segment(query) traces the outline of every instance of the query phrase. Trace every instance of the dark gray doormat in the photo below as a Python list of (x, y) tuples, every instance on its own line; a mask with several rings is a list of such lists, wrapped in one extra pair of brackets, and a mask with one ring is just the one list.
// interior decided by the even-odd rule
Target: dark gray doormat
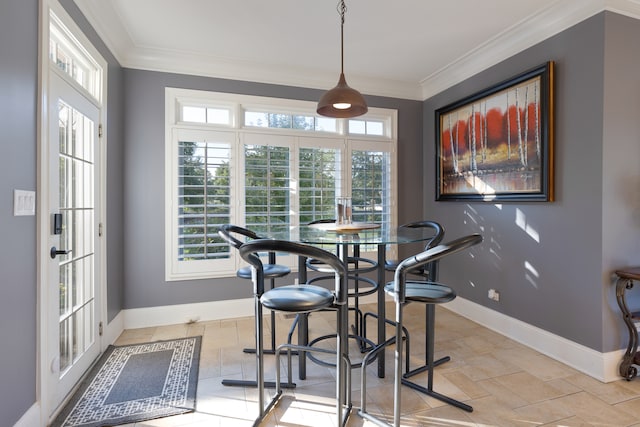
[(71, 399), (56, 418), (51, 427), (96, 427), (120, 425), (190, 412), (195, 410), (195, 403), (200, 355), (201, 336), (182, 339), (123, 346), (109, 346)]

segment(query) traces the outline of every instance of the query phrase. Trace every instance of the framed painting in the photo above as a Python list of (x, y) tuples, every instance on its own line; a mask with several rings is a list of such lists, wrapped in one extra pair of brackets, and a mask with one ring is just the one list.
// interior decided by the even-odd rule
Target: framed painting
[(553, 61), (542, 65), (437, 110), (435, 114), (436, 123), (436, 201), (482, 201), (493, 202), (516, 201), (553, 201)]

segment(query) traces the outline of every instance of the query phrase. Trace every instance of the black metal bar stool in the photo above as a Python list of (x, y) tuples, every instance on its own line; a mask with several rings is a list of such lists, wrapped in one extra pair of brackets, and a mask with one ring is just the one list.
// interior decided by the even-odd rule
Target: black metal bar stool
[[(236, 249), (240, 248), (244, 242), (237, 238), (241, 236), (247, 239), (253, 240), (263, 238), (253, 231), (236, 225), (227, 224), (220, 227), (218, 233), (220, 237)], [(275, 279), (288, 275), (292, 271), (289, 267), (282, 265), (276, 263), (276, 252), (268, 252), (268, 263), (264, 265), (263, 270), (265, 279), (269, 280), (270, 288), (273, 289), (275, 285)], [(270, 317), (271, 323), (271, 348), (264, 350), (266, 354), (275, 354), (276, 340), (276, 330), (275, 313), (272, 312)], [(236, 380), (224, 379), (222, 384), (232, 386), (256, 386), (256, 381)], [(244, 266), (237, 270), (236, 275), (240, 278), (251, 280), (252, 276), (251, 266)], [(255, 353), (256, 349), (246, 348), (242, 351), (246, 353)], [(294, 383), (290, 382), (284, 387), (295, 387)], [(269, 382), (268, 387), (275, 387), (275, 384)], [(292, 328), (296, 327), (294, 322)]]
[[(336, 358), (336, 425), (341, 426), (345, 425), (351, 410), (351, 386), (350, 382), (351, 368), (348, 356), (347, 334), (348, 322), (346, 279), (346, 269), (342, 261), (336, 256), (322, 249), (308, 245), (289, 241), (264, 239), (251, 241), (242, 245), (239, 250), (241, 257), (252, 265), (255, 301), (256, 343), (256, 359), (259, 402), (259, 415), (254, 425), (258, 425), (277, 404), (282, 396), (280, 385), (280, 353), (286, 349), (288, 356), (288, 377), (292, 379), (290, 351), (334, 353)], [(336, 327), (337, 345), (335, 351), (288, 343), (282, 344), (276, 348), (276, 390), (274, 396), (266, 407), (264, 400), (264, 372), (262, 324), (262, 313), (263, 307), (271, 310), (301, 315), (321, 310), (334, 310), (336, 314)], [(268, 251), (293, 254), (302, 257), (317, 259), (334, 270), (334, 287), (332, 291), (319, 286), (304, 284), (281, 286), (264, 291), (264, 267), (257, 253)]]
[[(444, 227), (437, 222), (429, 220), (424, 220), (407, 223), (400, 226), (400, 228), (423, 228), (433, 230), (433, 236), (425, 243), (424, 250), (427, 250), (437, 245), (443, 240), (445, 231)], [(408, 330), (403, 327), (403, 332), (406, 350), (405, 361), (405, 371), (404, 378), (408, 378), (419, 373), (423, 372), (428, 369), (427, 362), (420, 366), (412, 370), (410, 366), (410, 335)], [(421, 280), (438, 281), (437, 269), (439, 264), (437, 260), (410, 271), (409, 274), (420, 277)], [(385, 270), (395, 272), (401, 260), (385, 260)], [(366, 324), (367, 317), (378, 317), (377, 313), (368, 312), (364, 314), (364, 335), (366, 336)], [(451, 359), (447, 356), (434, 362), (434, 367)], [(425, 331), (428, 331), (428, 317), (429, 307), (425, 306), (426, 313), (425, 320)], [(395, 326), (395, 322), (389, 319), (385, 319), (385, 323)], [(428, 353), (427, 348), (424, 354)]]
[[(437, 222), (429, 220), (417, 221), (404, 224), (400, 227), (413, 228), (425, 228), (432, 229), (434, 233), (433, 237), (423, 246), (425, 251), (441, 243), (444, 237), (445, 231), (444, 227)], [(434, 282), (438, 282), (438, 259), (409, 272), (410, 274), (420, 276), (422, 280)], [(404, 378), (408, 378), (428, 370), (429, 366), (426, 360), (424, 364), (413, 369), (409, 366), (410, 356), (409, 347), (407, 347), (407, 354), (406, 358), (407, 362)], [(385, 263), (385, 268), (389, 271), (395, 271), (400, 261), (401, 260), (390, 260)], [(430, 307), (426, 304), (425, 309), (425, 331), (428, 331)], [(445, 356), (433, 362), (435, 367), (450, 360), (450, 356)], [(428, 336), (425, 342), (425, 354), (428, 354), (427, 344), (428, 342)]]
[[(425, 394), (469, 412), (473, 411), (472, 407), (433, 390), (435, 305), (448, 302), (456, 298), (456, 291), (441, 283), (420, 281), (407, 281), (406, 277), (409, 273), (443, 257), (463, 250), (482, 242), (482, 236), (478, 234), (472, 234), (432, 248), (403, 260), (395, 270), (394, 281), (385, 285), (385, 292), (394, 298), (396, 310), (395, 320), (396, 330), (395, 336), (381, 344), (365, 356), (365, 360), (376, 355), (388, 345), (395, 343), (394, 407), (393, 427), (400, 427), (401, 407), (401, 385), (406, 385)], [(417, 302), (426, 304), (428, 309), (427, 330), (427, 364), (428, 377), (427, 388), (403, 378), (402, 369), (402, 353), (403, 349), (402, 340), (403, 306), (411, 302)], [(380, 425), (390, 425), (367, 412), (366, 405), (366, 363), (363, 362), (361, 380), (361, 408), (359, 413), (362, 417)]]

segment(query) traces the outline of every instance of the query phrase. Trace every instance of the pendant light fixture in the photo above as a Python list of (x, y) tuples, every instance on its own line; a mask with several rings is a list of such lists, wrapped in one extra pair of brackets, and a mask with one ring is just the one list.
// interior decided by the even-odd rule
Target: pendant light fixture
[(317, 113), (323, 116), (338, 118), (347, 118), (359, 116), (365, 114), (368, 110), (364, 97), (356, 90), (348, 86), (344, 74), (344, 24), (346, 8), (344, 0), (340, 0), (337, 9), (341, 19), (341, 71), (338, 83), (334, 88), (328, 91), (320, 98), (317, 109)]

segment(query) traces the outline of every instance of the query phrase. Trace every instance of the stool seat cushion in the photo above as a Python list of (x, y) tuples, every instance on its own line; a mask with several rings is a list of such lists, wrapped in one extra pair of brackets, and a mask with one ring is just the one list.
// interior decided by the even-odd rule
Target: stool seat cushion
[(263, 307), (276, 311), (304, 313), (331, 307), (334, 302), (334, 293), (322, 287), (311, 285), (289, 285), (287, 286), (281, 286), (267, 291), (261, 296), (260, 301)]
[[(429, 304), (446, 303), (456, 298), (456, 292), (448, 286), (434, 282), (406, 281), (405, 298), (407, 302), (420, 302)], [(386, 294), (394, 295), (394, 282), (391, 282), (384, 286)]]
[[(286, 266), (277, 264), (265, 264), (263, 267), (264, 275), (265, 279), (276, 278), (285, 276), (291, 272), (290, 268)], [(237, 270), (237, 277), (247, 279), (251, 279), (251, 266), (246, 266)]]

